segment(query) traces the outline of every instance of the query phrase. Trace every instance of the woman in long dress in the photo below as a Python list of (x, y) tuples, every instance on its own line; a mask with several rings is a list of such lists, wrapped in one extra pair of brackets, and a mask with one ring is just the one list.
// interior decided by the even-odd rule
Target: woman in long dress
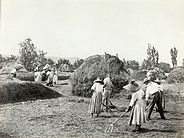
[(53, 68), (53, 74), (54, 72), (53, 79), (53, 83), (56, 85), (58, 81), (58, 76), (57, 69), (55, 68)]
[(99, 78), (98, 77), (96, 81), (95, 79), (93, 86), (91, 88), (91, 92), (93, 92), (93, 93), (90, 104), (89, 111), (90, 112), (92, 117), (93, 117), (93, 114), (97, 114), (97, 118), (98, 117), (101, 111), (102, 99), (103, 85), (103, 81)]
[(129, 121), (129, 125), (135, 125), (135, 130), (134, 128), (133, 132), (137, 131), (141, 131), (141, 125), (146, 122), (145, 106), (144, 100), (145, 94), (143, 90), (142, 89), (142, 84), (138, 82), (137, 82), (134, 80), (132, 80), (128, 85), (124, 86), (124, 90), (125, 89), (132, 92), (132, 96), (129, 106), (126, 110), (126, 112), (132, 111), (131, 112)]

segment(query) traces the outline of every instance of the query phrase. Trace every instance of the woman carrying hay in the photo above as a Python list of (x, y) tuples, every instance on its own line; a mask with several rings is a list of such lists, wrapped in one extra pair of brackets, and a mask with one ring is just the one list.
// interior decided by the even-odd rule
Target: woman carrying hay
[(140, 132), (141, 128), (140, 128), (143, 123), (145, 123), (146, 119), (145, 114), (145, 107), (144, 100), (143, 100), (145, 96), (144, 92), (141, 87), (142, 87), (141, 83), (137, 82), (134, 80), (132, 80), (128, 85), (124, 86), (124, 89), (128, 90), (126, 91), (130, 91), (132, 92), (132, 96), (129, 106), (126, 110), (126, 112), (132, 111), (131, 112), (129, 121), (129, 125), (135, 125), (135, 130), (134, 128), (133, 132), (137, 131)]
[(93, 117), (93, 114), (97, 114), (97, 118), (98, 117), (101, 111), (102, 99), (103, 85), (103, 81), (99, 78), (97, 78), (94, 82), (93, 86), (91, 88), (91, 92), (93, 92), (93, 93), (90, 104), (89, 111), (90, 112), (92, 117)]

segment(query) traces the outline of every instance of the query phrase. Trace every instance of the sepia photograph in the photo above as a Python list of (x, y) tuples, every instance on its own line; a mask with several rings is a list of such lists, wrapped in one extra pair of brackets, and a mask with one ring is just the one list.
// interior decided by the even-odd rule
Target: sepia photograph
[(147, 138), (151, 137), (156, 138), (184, 138), (184, 0), (148, 0), (0, 0), (0, 138), (136, 138)]

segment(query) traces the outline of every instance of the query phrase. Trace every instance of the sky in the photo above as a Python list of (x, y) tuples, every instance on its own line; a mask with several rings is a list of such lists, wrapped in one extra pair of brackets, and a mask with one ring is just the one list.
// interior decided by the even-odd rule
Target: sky
[(129, 60), (136, 60), (140, 62), (147, 58), (146, 51), (149, 43), (158, 50), (160, 57), (159, 61), (171, 63), (170, 49), (176, 47), (178, 51), (178, 65), (182, 65), (182, 59), (184, 59), (184, 0), (1, 0), (1, 21), (0, 28), (1, 26), (0, 52), (1, 54), (10, 55), (10, 54), (17, 55), (19, 54), (19, 43), (24, 41), (27, 38), (31, 38), (34, 44), (37, 48), (47, 52), (47, 56), (66, 57), (78, 57), (84, 59), (92, 55), (99, 54), (103, 54), (106, 52), (114, 55), (118, 54), (119, 58)]

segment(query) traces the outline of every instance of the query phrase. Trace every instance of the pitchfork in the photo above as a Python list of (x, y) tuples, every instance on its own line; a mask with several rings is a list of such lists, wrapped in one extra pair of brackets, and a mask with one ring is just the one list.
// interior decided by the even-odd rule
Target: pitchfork
[(120, 117), (113, 122), (110, 126), (106, 128), (105, 133), (111, 133), (113, 131), (114, 125), (117, 121), (119, 121), (120, 118), (124, 116), (127, 112), (124, 112)]

